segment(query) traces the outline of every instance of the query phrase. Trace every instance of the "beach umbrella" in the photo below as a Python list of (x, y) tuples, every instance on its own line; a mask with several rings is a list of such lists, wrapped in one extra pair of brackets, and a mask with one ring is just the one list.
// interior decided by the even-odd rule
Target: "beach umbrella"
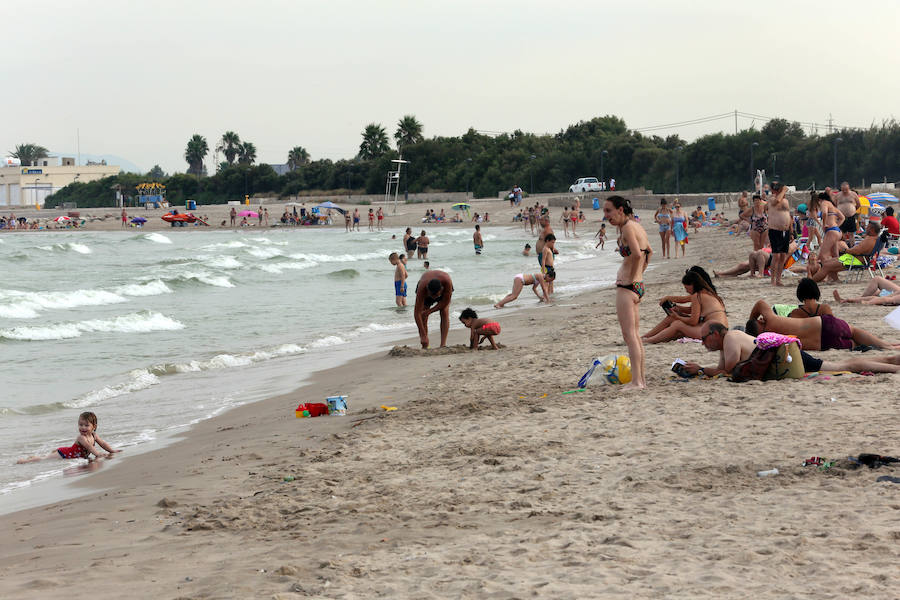
[(66, 222), (71, 220), (71, 218), (67, 216), (60, 216), (53, 219), (56, 222)]
[(148, 220), (143, 217), (139, 217), (132, 218), (131, 222), (137, 224), (142, 224), (146, 222)]
[(881, 204), (874, 202), (870, 201), (870, 212), (874, 215), (884, 215), (885, 207)]
[(332, 202), (327, 201), (315, 206), (320, 210), (324, 209), (326, 210), (331, 209), (336, 210), (342, 214), (346, 211), (340, 207)]
[(456, 203), (451, 206), (451, 209), (459, 211), (467, 211), (471, 208), (470, 204), (466, 203)]
[(243, 217), (259, 218), (259, 214), (256, 212), (248, 210), (244, 210), (240, 212), (239, 211), (238, 216)]
[(882, 203), (889, 202), (896, 202), (900, 201), (897, 197), (889, 193), (883, 192), (874, 192), (867, 195), (867, 198), (871, 201)]

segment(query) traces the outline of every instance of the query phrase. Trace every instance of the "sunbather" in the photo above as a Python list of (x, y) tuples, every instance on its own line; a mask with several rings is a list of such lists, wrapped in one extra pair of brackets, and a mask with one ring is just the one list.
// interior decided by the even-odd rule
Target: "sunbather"
[(840, 255), (836, 258), (828, 258), (820, 263), (811, 256), (808, 265), (808, 275), (816, 282), (822, 281), (830, 275), (834, 275), (852, 266), (864, 268), (866, 259), (873, 251), (878, 240), (881, 228), (878, 223), (870, 222), (866, 229), (866, 237), (852, 247), (848, 247), (844, 242), (838, 242)]
[(760, 299), (754, 306), (745, 327), (746, 332), (753, 336), (765, 331), (772, 331), (797, 337), (805, 350), (851, 349), (859, 345), (886, 348), (900, 349), (900, 344), (892, 344), (860, 328), (854, 327), (842, 320), (827, 314), (800, 319), (778, 316), (769, 304)]
[(900, 305), (900, 285), (883, 277), (877, 276), (870, 280), (863, 292), (860, 296), (853, 298), (842, 298), (837, 289), (833, 292), (835, 299), (840, 303), (857, 303), (869, 305), (886, 305), (891, 306)]
[[(727, 325), (727, 317), (723, 301), (714, 288), (698, 272), (689, 270), (684, 275), (682, 282), (687, 296), (665, 296), (658, 302), (666, 313), (666, 317), (650, 331), (641, 336), (646, 343), (660, 343), (683, 337), (699, 338), (702, 323), (712, 318)], [(689, 308), (677, 305), (690, 303)]]

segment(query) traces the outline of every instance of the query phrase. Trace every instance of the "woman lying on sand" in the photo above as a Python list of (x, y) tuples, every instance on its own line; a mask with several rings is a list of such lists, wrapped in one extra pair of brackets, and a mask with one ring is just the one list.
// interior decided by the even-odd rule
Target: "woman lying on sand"
[(867, 285), (863, 292), (859, 297), (851, 298), (842, 298), (836, 288), (833, 293), (836, 300), (841, 303), (856, 303), (870, 305), (884, 305), (893, 306), (900, 305), (900, 285), (888, 280), (883, 277), (875, 276)]
[[(668, 315), (659, 324), (642, 337), (643, 341), (651, 344), (664, 342), (684, 337), (699, 338), (702, 325), (706, 320), (714, 320), (728, 326), (728, 322), (723, 301), (718, 295), (714, 287), (696, 270), (688, 270), (681, 281), (688, 296), (667, 296), (661, 299), (660, 304)], [(679, 307), (678, 305), (690, 303), (689, 307)]]

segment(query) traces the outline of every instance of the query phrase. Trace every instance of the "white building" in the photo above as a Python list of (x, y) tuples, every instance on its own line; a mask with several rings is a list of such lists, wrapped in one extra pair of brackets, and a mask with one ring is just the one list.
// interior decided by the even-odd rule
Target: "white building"
[(0, 162), (0, 206), (8, 207), (21, 206), (42, 206), (49, 195), (74, 182), (88, 182), (119, 174), (120, 167), (101, 164), (75, 165), (75, 159), (67, 157), (39, 158), (34, 166), (6, 166), (6, 162)]

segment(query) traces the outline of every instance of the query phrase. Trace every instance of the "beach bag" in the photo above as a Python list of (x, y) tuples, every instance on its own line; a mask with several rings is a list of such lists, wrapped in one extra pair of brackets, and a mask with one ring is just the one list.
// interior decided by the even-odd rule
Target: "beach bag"
[(629, 383), (632, 379), (630, 362), (630, 358), (626, 355), (615, 355), (613, 354), (595, 359), (589, 369), (580, 379), (578, 385), (579, 388), (584, 388), (590, 384), (597, 384), (601, 385), (608, 384), (620, 384)]
[(764, 348), (756, 347), (746, 361), (739, 362), (734, 368), (731, 375), (731, 381), (736, 382), (743, 382), (751, 380), (765, 380), (770, 367), (777, 353), (778, 348)]
[(775, 356), (766, 374), (766, 379), (802, 379), (805, 374), (802, 362), (801, 350), (797, 342), (791, 342), (777, 347)]

